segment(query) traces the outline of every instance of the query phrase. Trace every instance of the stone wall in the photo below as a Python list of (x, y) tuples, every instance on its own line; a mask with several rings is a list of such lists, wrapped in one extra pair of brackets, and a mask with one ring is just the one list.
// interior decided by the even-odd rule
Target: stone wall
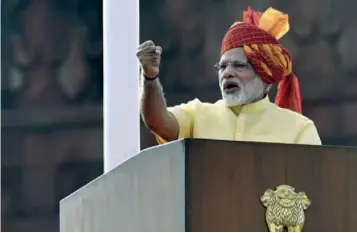
[(1, 193), (2, 199), (2, 231), (58, 231), (58, 201), (98, 176), (103, 172), (102, 87), (102, 15), (101, 2), (76, 0), (67, 1), (39, 0), (34, 1), (12, 0), (2, 0), (2, 21), (2, 83), (1, 87), (2, 101), (2, 135), (1, 139), (2, 171)]

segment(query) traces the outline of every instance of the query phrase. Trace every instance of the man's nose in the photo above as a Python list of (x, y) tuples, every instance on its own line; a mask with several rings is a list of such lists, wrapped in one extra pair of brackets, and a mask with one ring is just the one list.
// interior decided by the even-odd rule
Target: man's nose
[(227, 66), (225, 70), (223, 72), (222, 77), (227, 79), (235, 77), (234, 71), (232, 67), (231, 66)]

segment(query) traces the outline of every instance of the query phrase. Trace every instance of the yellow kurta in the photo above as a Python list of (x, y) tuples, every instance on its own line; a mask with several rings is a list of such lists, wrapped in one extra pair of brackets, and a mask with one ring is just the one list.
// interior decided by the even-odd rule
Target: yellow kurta
[[(321, 141), (313, 121), (302, 115), (286, 109), (281, 108), (273, 103), (267, 97), (262, 100), (257, 102), (239, 107), (228, 108), (221, 99), (215, 103), (204, 103), (197, 99), (195, 99), (187, 103), (167, 108), (176, 118), (179, 124), (179, 138), (199, 138), (224, 140), (247, 141), (281, 143), (321, 145)], [(159, 137), (157, 137), (159, 144), (167, 142)]]

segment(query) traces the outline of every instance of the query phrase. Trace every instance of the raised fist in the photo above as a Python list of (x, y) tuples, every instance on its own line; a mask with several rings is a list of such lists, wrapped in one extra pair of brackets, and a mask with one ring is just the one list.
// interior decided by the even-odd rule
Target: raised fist
[(139, 46), (136, 54), (141, 64), (141, 67), (144, 75), (149, 78), (155, 78), (159, 73), (159, 68), (161, 57), (162, 49), (160, 46), (156, 46), (153, 41), (150, 40), (145, 42), (140, 45)]

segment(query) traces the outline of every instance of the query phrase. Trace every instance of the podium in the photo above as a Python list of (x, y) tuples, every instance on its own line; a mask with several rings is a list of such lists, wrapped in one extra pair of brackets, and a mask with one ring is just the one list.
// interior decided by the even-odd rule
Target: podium
[(60, 201), (60, 231), (202, 231), (268, 231), (265, 215), (267, 209), (262, 203), (261, 198), (267, 189), (274, 189), (280, 185), (288, 185), (294, 187), (296, 192), (305, 192), (311, 203), (305, 214), (305, 223), (303, 231), (357, 231), (357, 148), (299, 145), (193, 139), (183, 139), (144, 150), (107, 173), (101, 176), (67, 197)]

